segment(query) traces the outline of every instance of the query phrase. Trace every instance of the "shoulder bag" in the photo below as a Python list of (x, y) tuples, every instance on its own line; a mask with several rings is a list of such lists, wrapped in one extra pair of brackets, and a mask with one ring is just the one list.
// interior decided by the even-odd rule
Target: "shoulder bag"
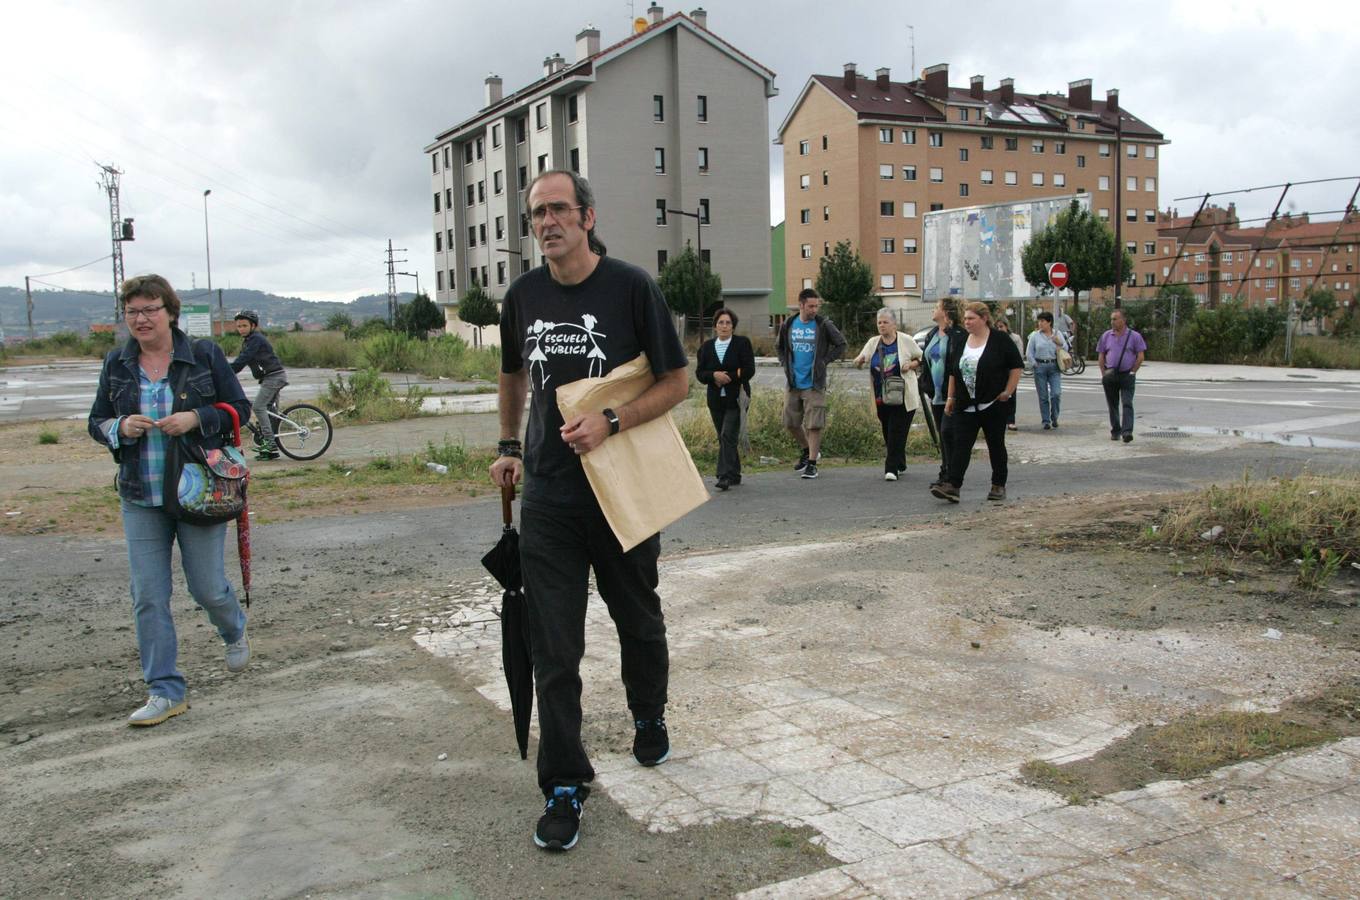
[[(193, 524), (208, 525), (224, 523), (238, 518), (245, 510), (249, 468), (239, 448), (240, 440), (239, 418), (235, 409), (227, 403), (213, 404), (228, 413), (233, 421), (234, 446), (205, 449), (199, 441), (185, 434), (167, 441), (163, 488), (163, 509), (173, 518)], [(182, 367), (175, 389), (176, 398), (182, 395), (189, 367)]]

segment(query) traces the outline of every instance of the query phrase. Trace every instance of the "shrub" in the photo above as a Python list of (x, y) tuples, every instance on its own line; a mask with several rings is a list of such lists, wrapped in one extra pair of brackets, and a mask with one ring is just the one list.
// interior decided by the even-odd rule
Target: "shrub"
[(355, 345), (345, 340), (343, 335), (333, 332), (305, 333), (284, 333), (271, 338), (271, 342), (280, 360), (286, 367), (313, 368), (353, 368), (358, 361), (359, 354)]
[(365, 368), (355, 372), (347, 378), (343, 373), (328, 382), (326, 396), (321, 399), (321, 405), (333, 412), (344, 413), (351, 422), (377, 422), (390, 421), (422, 415), (422, 403), (431, 392), (414, 386), (407, 389), (405, 396), (397, 396), (388, 380), (377, 369)]
[(375, 335), (364, 341), (361, 354), (365, 366), (384, 372), (406, 372), (414, 370), (415, 351), (413, 338), (392, 331)]
[(56, 431), (45, 428), (39, 432), (37, 440), (40, 445), (54, 445), (60, 443), (60, 436)]
[(373, 336), (389, 332), (392, 330), (384, 319), (378, 318), (370, 318), (348, 331), (346, 337), (350, 340), (360, 342), (364, 341)]
[(1283, 334), (1285, 315), (1275, 307), (1247, 308), (1236, 302), (1228, 302), (1215, 309), (1199, 309), (1178, 336), (1176, 349), (1178, 358), (1182, 361), (1195, 363), (1247, 363), (1259, 361), (1260, 354), (1279, 336)]

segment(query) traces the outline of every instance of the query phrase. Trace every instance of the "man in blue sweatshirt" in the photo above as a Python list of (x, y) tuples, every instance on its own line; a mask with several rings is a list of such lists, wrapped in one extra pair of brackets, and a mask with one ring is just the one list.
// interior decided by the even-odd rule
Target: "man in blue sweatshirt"
[(237, 313), (234, 318), (235, 329), (243, 339), (241, 350), (230, 366), (237, 373), (248, 366), (259, 383), (259, 389), (252, 406), (255, 420), (259, 428), (256, 458), (260, 460), (278, 459), (280, 454), (277, 448), (268, 411), (269, 406), (275, 402), (282, 388), (288, 384), (285, 370), (268, 340), (259, 329), (259, 317), (255, 311), (247, 309)]

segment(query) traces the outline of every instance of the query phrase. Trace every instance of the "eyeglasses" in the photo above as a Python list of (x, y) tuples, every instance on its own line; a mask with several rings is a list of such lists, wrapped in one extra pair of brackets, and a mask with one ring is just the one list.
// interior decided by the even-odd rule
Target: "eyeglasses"
[(533, 208), (530, 213), (530, 217), (535, 224), (542, 224), (550, 214), (554, 221), (561, 222), (566, 214), (572, 211), (583, 209), (582, 205), (574, 206), (558, 202), (546, 204)]
[(139, 318), (152, 319), (156, 313), (165, 308), (163, 304), (156, 306), (151, 306), (134, 309), (129, 307), (124, 309), (124, 315), (127, 321), (133, 321)]

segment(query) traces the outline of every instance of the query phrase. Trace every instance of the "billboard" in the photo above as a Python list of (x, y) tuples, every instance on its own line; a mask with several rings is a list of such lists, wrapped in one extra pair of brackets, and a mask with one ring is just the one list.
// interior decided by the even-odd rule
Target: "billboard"
[(201, 304), (197, 305), (183, 304), (181, 308), (180, 319), (180, 328), (188, 335), (196, 337), (211, 337), (213, 333), (212, 329), (211, 308), (210, 304)]
[(923, 220), (923, 262), (922, 281), (923, 299), (930, 302), (949, 296), (971, 299), (999, 299), (1036, 297), (1039, 292), (1024, 279), (1021, 255), (1025, 244), (1075, 200), (1084, 210), (1090, 210), (1090, 194), (1080, 194), (948, 209), (926, 213)]

